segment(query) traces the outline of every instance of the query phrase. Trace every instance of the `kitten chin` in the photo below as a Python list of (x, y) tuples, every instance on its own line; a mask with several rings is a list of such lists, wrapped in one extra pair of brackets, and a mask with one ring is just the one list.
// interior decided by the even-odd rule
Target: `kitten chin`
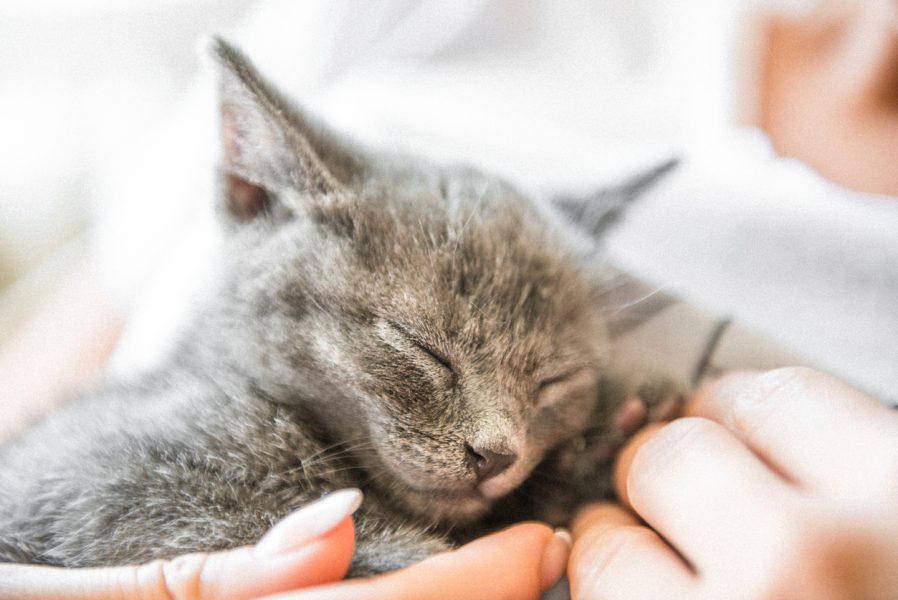
[(426, 521), (454, 526), (464, 526), (475, 522), (486, 514), (493, 505), (492, 501), (476, 490), (454, 492), (450, 491), (421, 491), (410, 488), (397, 494), (396, 498), (402, 502), (410, 513), (418, 515)]

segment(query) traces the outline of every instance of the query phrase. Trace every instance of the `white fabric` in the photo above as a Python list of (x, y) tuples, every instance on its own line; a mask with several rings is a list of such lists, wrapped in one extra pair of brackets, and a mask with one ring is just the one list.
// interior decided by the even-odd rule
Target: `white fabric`
[[(830, 184), (796, 161), (776, 157), (761, 133), (746, 130), (714, 148), (715, 155), (691, 153), (680, 170), (647, 196), (631, 213), (626, 224), (611, 236), (611, 247), (618, 263), (716, 313), (731, 315), (741, 324), (775, 341), (801, 358), (891, 402), (898, 404), (898, 203), (893, 198), (861, 194)], [(724, 164), (716, 153), (728, 157)]]

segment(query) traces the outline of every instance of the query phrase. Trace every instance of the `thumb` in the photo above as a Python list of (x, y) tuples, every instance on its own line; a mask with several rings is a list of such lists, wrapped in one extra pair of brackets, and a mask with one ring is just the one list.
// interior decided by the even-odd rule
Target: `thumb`
[(279, 522), (255, 546), (246, 546), (223, 552), (187, 554), (170, 560), (159, 560), (139, 566), (76, 569), (0, 563), (0, 600), (121, 600), (138, 597), (144, 600), (202, 600), (206, 599), (241, 600), (336, 581), (346, 574), (354, 548), (354, 527), (350, 517), (363, 498), (358, 490), (342, 490), (304, 507)]
[(477, 598), (481, 600), (514, 598), (519, 599), (536, 599), (556, 582), (564, 572), (570, 549), (570, 536), (565, 532), (553, 532), (548, 526), (536, 523), (523, 523), (476, 540), (456, 550), (436, 555), (405, 569), (365, 579), (357, 579), (304, 591), (273, 596), (265, 600), (342, 600), (348, 598), (359, 600), (445, 600)]

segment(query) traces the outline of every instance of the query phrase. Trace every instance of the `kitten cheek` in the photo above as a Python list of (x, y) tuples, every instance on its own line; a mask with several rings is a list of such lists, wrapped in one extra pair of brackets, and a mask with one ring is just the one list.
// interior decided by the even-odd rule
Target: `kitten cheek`
[(561, 385), (552, 385), (542, 391), (537, 398), (537, 407), (540, 409), (550, 407), (559, 403), (567, 396), (566, 391)]
[(537, 399), (537, 408), (550, 407), (564, 403), (584, 407), (591, 406), (598, 393), (597, 376), (590, 372), (576, 375), (564, 381), (549, 385), (542, 390)]

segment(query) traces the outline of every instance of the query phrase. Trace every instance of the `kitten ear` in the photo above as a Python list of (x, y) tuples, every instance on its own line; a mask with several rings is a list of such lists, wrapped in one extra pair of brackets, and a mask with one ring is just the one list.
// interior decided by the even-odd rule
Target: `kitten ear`
[[(553, 203), (567, 218), (597, 241), (624, 216), (627, 209), (666, 174), (679, 164), (679, 159), (670, 159), (613, 187), (589, 195), (554, 198)], [(640, 279), (627, 271), (605, 264), (599, 277), (598, 300), (607, 312), (609, 332), (613, 340), (620, 338), (675, 303), (676, 299), (659, 288)]]
[(646, 191), (653, 186), (668, 172), (678, 165), (679, 160), (675, 158), (666, 161), (645, 172), (639, 174), (616, 186), (583, 196), (567, 196), (553, 199), (553, 204), (561, 210), (566, 217), (594, 238), (599, 238), (623, 216), (627, 208)]
[(210, 54), (220, 66), (219, 81), (222, 144), (223, 200), (228, 213), (238, 221), (249, 220), (261, 212), (271, 209), (279, 191), (291, 189), (306, 195), (319, 195), (337, 192), (351, 177), (359, 163), (333, 136), (291, 104), (261, 76), (241, 51), (219, 38), (212, 38), (208, 45)]

